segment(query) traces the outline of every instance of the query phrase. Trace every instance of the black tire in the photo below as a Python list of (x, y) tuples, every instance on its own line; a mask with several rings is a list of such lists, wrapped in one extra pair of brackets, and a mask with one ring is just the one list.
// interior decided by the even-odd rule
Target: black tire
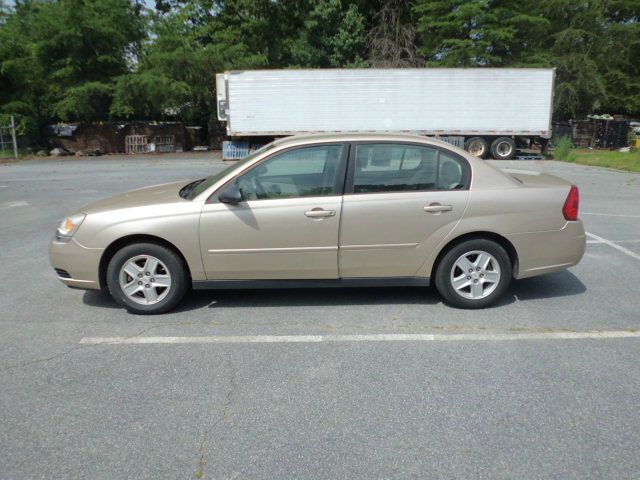
[(489, 147), (488, 143), (484, 138), (480, 137), (472, 137), (465, 141), (464, 145), (464, 149), (473, 155), (479, 158), (486, 158), (489, 152)]
[(516, 154), (516, 144), (514, 140), (508, 137), (500, 137), (492, 142), (491, 147), (491, 152), (494, 159), (503, 160), (510, 160), (514, 158)]
[[(115, 254), (110, 260), (107, 271), (107, 283), (110, 294), (116, 302), (132, 313), (139, 314), (158, 314), (170, 311), (181, 301), (189, 288), (190, 280), (187, 268), (182, 258), (173, 251), (163, 246), (153, 243), (136, 243), (124, 247)], [(149, 256), (153, 257), (161, 262), (157, 276), (167, 273), (171, 283), (163, 297), (165, 290), (161, 287), (155, 287), (154, 292), (160, 290), (158, 303), (144, 304), (138, 303), (130, 298), (122, 289), (120, 285), (120, 279), (121, 271), (126, 263), (138, 256)], [(157, 272), (150, 272), (152, 276)], [(146, 277), (139, 279), (144, 281)], [(140, 274), (145, 275), (143, 270)], [(140, 288), (144, 288), (144, 283)], [(145, 261), (141, 258), (140, 262)], [(146, 293), (141, 295), (145, 297)]]
[[(447, 304), (458, 308), (471, 309), (485, 308), (494, 302), (506, 292), (512, 280), (512, 266), (508, 254), (502, 246), (490, 240), (479, 238), (464, 241), (450, 248), (441, 259), (436, 270), (435, 283), (436, 288)], [(458, 293), (452, 283), (452, 271), (457, 260), (464, 255), (477, 251), (489, 253), (497, 261), (499, 268), (499, 278), (494, 289), (484, 297), (475, 299), (465, 298), (462, 293)], [(487, 291), (492, 288), (490, 284), (483, 288)], [(480, 272), (473, 272), (473, 275), (480, 275)], [(491, 263), (490, 267), (495, 270), (495, 266)], [(475, 279), (483, 283), (482, 279)], [(454, 273), (460, 271), (456, 269)]]

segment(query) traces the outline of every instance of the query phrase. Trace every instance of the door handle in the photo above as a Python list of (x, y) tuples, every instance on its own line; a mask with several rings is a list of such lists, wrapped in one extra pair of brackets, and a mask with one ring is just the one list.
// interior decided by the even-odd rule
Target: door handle
[(432, 213), (437, 213), (450, 211), (454, 210), (452, 205), (443, 205), (439, 203), (435, 202), (436, 203), (433, 203), (428, 206), (424, 206), (423, 208), (425, 212)]
[(305, 216), (309, 217), (310, 218), (317, 218), (332, 217), (336, 214), (335, 210), (325, 210), (321, 208), (315, 208), (311, 210), (306, 212), (305, 211)]

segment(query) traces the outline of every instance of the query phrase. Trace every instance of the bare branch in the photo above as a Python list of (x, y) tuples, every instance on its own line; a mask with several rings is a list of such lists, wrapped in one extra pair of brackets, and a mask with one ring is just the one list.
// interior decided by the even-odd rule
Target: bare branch
[(403, 23), (403, 12), (407, 7), (407, 2), (403, 0), (387, 0), (375, 17), (377, 25), (370, 31), (368, 40), (370, 53), (370, 63), (372, 67), (381, 68), (415, 67), (424, 65), (424, 59), (418, 55), (417, 46), (415, 42), (416, 36), (416, 27), (410, 23)]

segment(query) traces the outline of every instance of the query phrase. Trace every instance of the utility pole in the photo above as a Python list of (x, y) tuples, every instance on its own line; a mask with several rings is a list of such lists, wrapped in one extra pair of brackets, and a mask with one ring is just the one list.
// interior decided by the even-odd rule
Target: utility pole
[(14, 117), (15, 116), (11, 115), (11, 131), (13, 143), (14, 157), (17, 162), (18, 159), (18, 153), (17, 142), (15, 124)]

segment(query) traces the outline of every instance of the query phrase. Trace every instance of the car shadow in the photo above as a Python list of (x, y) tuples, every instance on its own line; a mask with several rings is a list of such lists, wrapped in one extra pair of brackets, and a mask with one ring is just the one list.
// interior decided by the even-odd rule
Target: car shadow
[[(390, 287), (388, 288), (353, 288), (249, 289), (227, 290), (200, 290), (190, 291), (182, 302), (172, 311), (177, 312), (190, 311), (206, 307), (213, 308), (284, 307), (309, 306), (330, 306), (400, 304), (434, 304), (442, 302), (435, 289), (412, 287), (408, 288)], [(122, 308), (114, 301), (108, 293), (96, 290), (86, 290), (83, 296), (83, 303), (90, 306), (97, 307), (118, 309)]]
[(515, 281), (510, 288), (510, 294), (519, 301), (523, 301), (563, 297), (579, 295), (584, 293), (588, 290), (585, 285), (571, 272), (567, 270), (561, 271)]
[(209, 308), (219, 307), (230, 308), (258, 307), (342, 306), (365, 305), (406, 304), (436, 304), (442, 302), (435, 289), (415, 287), (371, 287), (369, 288), (312, 288), (290, 289), (250, 290), (231, 290), (215, 292), (211, 291), (193, 292), (197, 295), (201, 294), (210, 300)]
[[(120, 305), (116, 303), (107, 291), (99, 290), (86, 290), (83, 295), (82, 300), (83, 304), (93, 307), (116, 309), (124, 309)], [(172, 312), (178, 313), (179, 312), (189, 311), (199, 309), (207, 306), (212, 301), (197, 293), (199, 292), (189, 291), (185, 298)]]
[[(435, 288), (407, 287), (373, 287), (371, 288), (336, 288), (286, 289), (206, 290), (190, 291), (174, 312), (178, 313), (205, 308), (295, 307), (336, 306), (410, 304), (434, 305), (442, 302)], [(507, 294), (489, 308), (498, 308), (517, 302), (579, 295), (586, 292), (586, 286), (574, 275), (567, 270), (538, 277), (514, 281)], [(83, 303), (89, 306), (118, 309), (122, 308), (107, 294), (101, 291), (89, 290), (84, 293)]]

